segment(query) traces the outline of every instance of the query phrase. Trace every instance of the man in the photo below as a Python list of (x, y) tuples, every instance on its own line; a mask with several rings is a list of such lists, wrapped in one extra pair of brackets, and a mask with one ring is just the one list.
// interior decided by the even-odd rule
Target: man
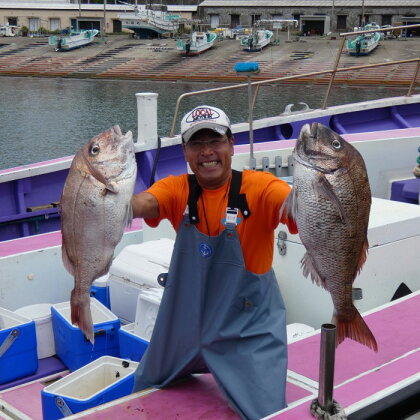
[[(146, 191), (133, 196), (132, 202), (134, 217), (144, 217), (150, 226), (156, 227), (162, 219), (169, 219), (176, 231), (177, 235), (164, 293), (150, 344), (136, 372), (134, 392), (149, 387), (162, 387), (174, 380), (191, 373), (211, 372), (230, 403), (243, 419), (259, 419), (285, 407), (285, 388), (287, 364), (286, 329), (285, 310), (272, 267), (275, 228), (279, 222), (279, 211), (291, 188), (270, 173), (251, 171), (238, 172), (231, 169), (234, 140), (227, 115), (220, 109), (203, 105), (186, 114), (181, 123), (181, 132), (185, 157), (194, 175), (170, 176), (159, 181)], [(281, 221), (287, 225), (292, 233), (298, 232), (295, 223), (284, 216)]]

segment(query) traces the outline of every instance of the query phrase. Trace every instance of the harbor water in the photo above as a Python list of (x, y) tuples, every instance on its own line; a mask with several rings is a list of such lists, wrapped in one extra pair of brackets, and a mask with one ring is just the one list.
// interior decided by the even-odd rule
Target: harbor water
[[(130, 129), (137, 139), (137, 111), (135, 93), (142, 92), (158, 92), (158, 133), (162, 136), (169, 135), (177, 98), (183, 93), (223, 86), (219, 83), (200, 83), (112, 80), (54, 79), (2, 77), (0, 85), (1, 106), (0, 111), (0, 139), (1, 144), (0, 169), (4, 169), (71, 155), (92, 137), (116, 124), (125, 132)], [(254, 111), (254, 119), (281, 114), (288, 104), (304, 102), (311, 108), (318, 108), (322, 105), (327, 86), (307, 85), (265, 85), (260, 88)], [(247, 89), (244, 88), (186, 98), (182, 103), (176, 131), (179, 134), (179, 122), (184, 112), (193, 107), (204, 104), (216, 106), (225, 110), (230, 117), (232, 123), (247, 121), (248, 109)], [(331, 92), (328, 106), (405, 94), (406, 88), (375, 87), (363, 88), (334, 86)]]

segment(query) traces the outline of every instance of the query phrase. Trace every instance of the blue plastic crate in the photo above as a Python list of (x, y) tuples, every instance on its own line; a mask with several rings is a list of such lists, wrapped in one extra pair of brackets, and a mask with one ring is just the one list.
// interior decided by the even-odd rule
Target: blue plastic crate
[(97, 406), (127, 395), (131, 394), (134, 382), (134, 373), (139, 363), (108, 356), (103, 356), (90, 363), (46, 387), (41, 391), (43, 418), (45, 420), (56, 420)]
[(32, 374), (38, 369), (37, 348), (35, 322), (31, 320), (6, 309), (0, 307), (0, 385)]
[(120, 353), (120, 357), (126, 359), (132, 360), (138, 362), (140, 361), (149, 344), (148, 341), (134, 334), (134, 322), (121, 327), (119, 331)]
[(73, 371), (89, 363), (102, 356), (108, 355), (118, 357), (119, 355), (119, 338), (118, 331), (120, 327), (120, 321), (112, 312), (96, 299), (91, 298), (91, 310), (94, 327), (95, 341), (93, 346), (85, 337), (81, 330), (71, 324), (71, 317), (70, 302), (66, 302), (53, 305), (51, 309), (56, 353), (69, 370)]
[(110, 301), (109, 288), (108, 286), (102, 287), (104, 286), (98, 286), (94, 284), (93, 284), (90, 289), (90, 296), (93, 297), (99, 301), (105, 306), (109, 309), (110, 309)]

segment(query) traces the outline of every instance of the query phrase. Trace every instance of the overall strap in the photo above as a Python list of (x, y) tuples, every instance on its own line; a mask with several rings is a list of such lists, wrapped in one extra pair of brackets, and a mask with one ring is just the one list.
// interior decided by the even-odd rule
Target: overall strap
[(188, 203), (188, 207), (189, 219), (191, 224), (199, 224), (198, 209), (198, 205), (197, 207), (198, 200), (202, 192), (201, 188), (197, 182), (196, 178), (193, 174), (188, 175), (189, 190)]
[[(242, 172), (234, 170), (232, 170), (232, 178), (228, 198), (227, 217), (232, 212), (238, 215), (239, 209), (246, 220), (251, 214), (247, 202), (245, 194), (239, 194), (242, 181)], [(189, 220), (191, 224), (199, 224), (198, 208), (197, 203), (202, 191), (202, 190), (194, 175), (190, 174), (188, 177), (189, 188), (188, 205)]]
[(249, 217), (251, 213), (248, 206), (245, 194), (240, 194), (240, 190), (242, 182), (242, 172), (234, 170), (232, 170), (232, 178), (229, 192), (228, 203), (228, 207), (227, 212), (236, 210), (240, 210), (242, 214), (245, 219)]

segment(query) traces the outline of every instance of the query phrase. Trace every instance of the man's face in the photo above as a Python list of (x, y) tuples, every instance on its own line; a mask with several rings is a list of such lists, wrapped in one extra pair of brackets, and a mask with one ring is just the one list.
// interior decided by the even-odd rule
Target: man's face
[(194, 134), (190, 140), (184, 146), (185, 157), (197, 179), (201, 187), (208, 189), (215, 189), (220, 187), (226, 183), (231, 175), (231, 158), (233, 155), (233, 138), (229, 139), (226, 135), (220, 135), (212, 130), (208, 129), (203, 129)]

